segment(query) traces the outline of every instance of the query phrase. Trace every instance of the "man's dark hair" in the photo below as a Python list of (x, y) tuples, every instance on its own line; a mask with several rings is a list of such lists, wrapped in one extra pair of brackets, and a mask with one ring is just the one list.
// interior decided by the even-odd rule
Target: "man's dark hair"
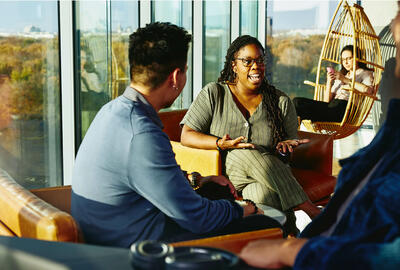
[(187, 61), (187, 55), (189, 44), (191, 40), (191, 36), (184, 28), (168, 23), (155, 22), (146, 25), (144, 28), (140, 28), (129, 36), (129, 55), (130, 73), (131, 81), (149, 86), (153, 88), (158, 86), (167, 79), (168, 75), (176, 68), (185, 69)]

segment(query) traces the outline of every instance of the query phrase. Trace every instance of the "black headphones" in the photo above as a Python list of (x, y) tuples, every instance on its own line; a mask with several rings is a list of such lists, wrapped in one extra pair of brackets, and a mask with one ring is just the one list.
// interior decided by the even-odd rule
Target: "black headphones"
[(234, 254), (224, 250), (215, 248), (190, 246), (186, 247), (176, 247), (174, 248), (165, 243), (154, 241), (146, 240), (133, 244), (131, 247), (131, 264), (135, 270), (144, 270), (148, 269), (155, 270), (179, 270), (183, 269), (188, 270), (193, 270), (208, 269), (206, 270), (234, 269), (239, 265), (239, 258)]

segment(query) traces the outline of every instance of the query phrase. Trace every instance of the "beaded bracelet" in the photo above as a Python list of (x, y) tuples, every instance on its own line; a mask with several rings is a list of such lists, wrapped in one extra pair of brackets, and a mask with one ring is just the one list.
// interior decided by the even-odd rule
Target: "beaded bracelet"
[(221, 138), (218, 137), (216, 140), (216, 146), (218, 151), (222, 151), (223, 150), (219, 147), (218, 142)]
[(254, 208), (255, 208), (253, 213), (251, 214), (257, 214), (258, 210), (258, 208), (254, 202), (252, 200), (248, 199), (244, 199), (242, 200), (254, 206)]

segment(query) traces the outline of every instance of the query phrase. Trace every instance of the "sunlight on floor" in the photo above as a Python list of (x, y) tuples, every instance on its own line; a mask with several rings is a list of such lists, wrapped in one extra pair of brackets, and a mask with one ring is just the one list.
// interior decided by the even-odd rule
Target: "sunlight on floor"
[(299, 211), (295, 211), (296, 221), (296, 226), (300, 231), (301, 232), (311, 221), (310, 217), (303, 211), (301, 210), (297, 210)]

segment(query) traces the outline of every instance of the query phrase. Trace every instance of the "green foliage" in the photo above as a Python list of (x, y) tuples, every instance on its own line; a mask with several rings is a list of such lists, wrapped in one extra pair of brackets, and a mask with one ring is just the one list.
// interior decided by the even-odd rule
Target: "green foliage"
[(302, 84), (304, 80), (314, 81), (317, 73), (318, 62), (324, 39), (324, 35), (317, 35), (305, 36), (295, 35), (297, 36), (269, 37), (267, 41), (269, 52), (268, 56), (272, 59), (271, 72), (267, 72), (272, 74), (272, 81), (275, 86), (285, 92), (292, 97), (298, 96), (309, 97), (313, 97), (313, 88)]
[[(56, 50), (57, 38), (47, 39), (48, 38), (39, 39), (20, 37), (12, 37), (4, 38), (0, 38), (0, 74), (10, 78), (9, 82), (11, 91), (9, 95), (8, 106), (11, 113), (23, 118), (29, 118), (43, 114), (44, 97), (46, 82), (50, 79), (54, 81), (53, 77), (58, 77), (59, 73), (53, 73), (54, 69), (58, 70), (58, 61), (54, 61), (49, 66), (47, 59), (52, 58), (58, 59), (56, 54), (54, 54)], [(49, 89), (58, 89), (58, 86)]]

